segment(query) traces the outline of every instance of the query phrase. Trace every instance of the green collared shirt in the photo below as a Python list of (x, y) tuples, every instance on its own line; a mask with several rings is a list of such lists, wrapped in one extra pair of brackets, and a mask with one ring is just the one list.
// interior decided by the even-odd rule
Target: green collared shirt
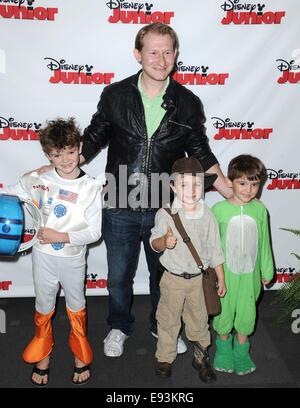
[(147, 130), (148, 139), (150, 139), (155, 132), (159, 126), (166, 112), (161, 106), (163, 102), (163, 97), (167, 88), (169, 84), (169, 76), (167, 79), (166, 84), (164, 88), (159, 95), (152, 99), (148, 97), (142, 88), (141, 81), (141, 77), (142, 73), (141, 73), (138, 80), (138, 88), (141, 95), (145, 113), (145, 117)]

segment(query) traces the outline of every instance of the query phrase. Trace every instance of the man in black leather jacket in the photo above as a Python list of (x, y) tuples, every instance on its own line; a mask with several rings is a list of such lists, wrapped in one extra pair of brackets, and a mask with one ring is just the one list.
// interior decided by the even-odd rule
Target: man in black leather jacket
[[(108, 177), (114, 177), (116, 182), (115, 199), (111, 203), (108, 196), (108, 205), (103, 211), (103, 236), (107, 250), (108, 272), (109, 315), (107, 320), (112, 329), (104, 341), (104, 354), (110, 357), (119, 357), (123, 352), (124, 341), (131, 334), (134, 318), (130, 312), (133, 299), (133, 281), (139, 255), (141, 240), (143, 243), (150, 276), (150, 291), (152, 307), (150, 318), (152, 334), (156, 337), (157, 327), (155, 316), (159, 295), (159, 288), (157, 276), (159, 268), (158, 255), (154, 253), (149, 244), (150, 233), (153, 226), (156, 211), (164, 203), (162, 183), (154, 186), (154, 177), (163, 173), (169, 174), (174, 161), (186, 155), (198, 158), (205, 170), (219, 175), (214, 185), (225, 197), (230, 195), (216, 158), (210, 149), (204, 124), (205, 118), (201, 101), (198, 97), (170, 77), (174, 67), (179, 45), (176, 33), (167, 24), (156, 23), (143, 27), (137, 34), (134, 53), (137, 60), (142, 66), (142, 70), (135, 75), (108, 86), (103, 90), (96, 112), (93, 116), (90, 125), (84, 130), (82, 155), (84, 160), (89, 160), (108, 144), (108, 152), (106, 170)], [(187, 348), (179, 337), (178, 352), (184, 352)], [(167, 184), (169, 190), (169, 180)]]

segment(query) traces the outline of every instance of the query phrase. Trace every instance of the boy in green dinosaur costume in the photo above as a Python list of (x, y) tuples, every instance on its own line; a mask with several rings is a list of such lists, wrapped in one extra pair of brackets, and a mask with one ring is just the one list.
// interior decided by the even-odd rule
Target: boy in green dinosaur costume
[[(227, 290), (226, 296), (221, 300), (222, 310), (221, 314), (215, 317), (213, 321), (213, 326), (218, 335), (216, 342), (216, 352), (214, 360), (214, 366), (215, 370), (242, 375), (253, 372), (256, 367), (249, 354), (250, 344), (248, 338), (254, 331), (256, 316), (256, 302), (261, 290), (261, 282), (265, 285), (271, 281), (274, 272), (274, 268), (270, 245), (267, 211), (264, 205), (256, 198), (262, 182), (266, 180), (266, 170), (262, 162), (258, 159), (249, 155), (241, 155), (231, 160), (228, 169), (228, 182), (233, 192), (233, 196), (229, 199), (218, 203), (213, 206), (212, 210), (219, 223), (222, 247), (225, 257), (224, 271)], [(231, 332), (234, 327), (237, 333), (232, 344)]]

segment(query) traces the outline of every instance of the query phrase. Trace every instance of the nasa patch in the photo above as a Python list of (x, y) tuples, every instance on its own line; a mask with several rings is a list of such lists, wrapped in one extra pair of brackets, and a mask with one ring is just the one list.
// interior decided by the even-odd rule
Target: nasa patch
[(62, 204), (57, 204), (59, 205), (56, 205), (54, 209), (54, 213), (57, 218), (63, 217), (67, 212), (67, 208)]
[(62, 249), (65, 245), (64, 243), (53, 243), (50, 245), (54, 248), (53, 249), (57, 251)]

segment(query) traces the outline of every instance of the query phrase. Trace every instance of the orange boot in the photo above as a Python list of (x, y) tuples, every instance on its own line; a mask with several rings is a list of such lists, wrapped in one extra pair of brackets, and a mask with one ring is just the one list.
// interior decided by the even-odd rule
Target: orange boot
[(86, 308), (79, 310), (81, 311), (74, 312), (67, 308), (67, 311), (71, 327), (71, 330), (69, 338), (69, 345), (74, 355), (80, 360), (86, 364), (90, 364), (93, 358), (93, 353), (89, 344), (86, 334)]
[(36, 333), (34, 337), (24, 350), (23, 354), (23, 358), (25, 362), (30, 363), (35, 363), (40, 361), (47, 357), (52, 351), (53, 346), (54, 342), (52, 334), (52, 325), (51, 318), (54, 313), (55, 309), (47, 314), (42, 314), (37, 311), (36, 310), (34, 320), (36, 328)]

